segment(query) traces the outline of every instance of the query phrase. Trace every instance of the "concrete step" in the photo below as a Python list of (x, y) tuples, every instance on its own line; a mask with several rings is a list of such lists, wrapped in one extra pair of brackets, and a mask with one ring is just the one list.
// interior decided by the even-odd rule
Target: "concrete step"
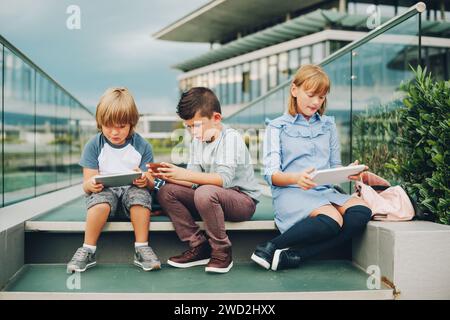
[[(25, 235), (25, 263), (66, 263), (70, 260), (76, 249), (83, 244), (84, 237), (84, 233), (48, 232), (27, 232)], [(134, 254), (134, 234), (131, 232), (106, 232), (102, 233), (97, 244), (97, 258), (100, 262), (109, 263), (126, 263), (131, 260)], [(233, 258), (238, 261), (250, 261), (250, 257), (257, 244), (267, 241), (278, 234), (274, 231), (226, 231), (233, 245)], [(166, 261), (169, 257), (180, 254), (187, 249), (187, 245), (181, 242), (174, 231), (155, 232), (151, 231), (149, 235), (149, 244), (155, 251), (161, 261)], [(345, 254), (338, 254), (331, 256), (331, 258), (346, 259), (351, 259), (351, 251), (347, 246)]]
[[(83, 236), (85, 228), (85, 219), (86, 211), (83, 197), (79, 197), (74, 200), (25, 222), (25, 263), (65, 263), (69, 261), (75, 251), (83, 242)], [(236, 261), (247, 262), (257, 244), (267, 241), (278, 235), (278, 231), (274, 222), (271, 198), (262, 196), (252, 220), (243, 222), (226, 222), (227, 233), (233, 244), (233, 257)], [(122, 219), (121, 221), (111, 221), (106, 224), (98, 243), (98, 260), (107, 263), (126, 263), (132, 258), (134, 237), (133, 230), (131, 223)], [(187, 249), (185, 244), (180, 242), (175, 232), (172, 224), (167, 216), (156, 216), (151, 218), (150, 229), (150, 244), (162, 261)], [(318, 259), (344, 259), (351, 260), (351, 243), (319, 256)], [(199, 221), (200, 228), (204, 229), (203, 223)]]
[[(25, 222), (25, 232), (84, 232), (85, 228), (85, 223), (86, 211), (84, 199), (82, 196), (65, 204)], [(274, 220), (271, 197), (262, 196), (257, 206), (257, 210), (250, 221), (240, 222), (226, 222), (226, 226), (227, 230), (277, 230)], [(133, 231), (131, 223), (119, 215), (117, 219), (107, 222), (104, 228), (104, 232), (118, 232)], [(167, 216), (154, 216), (151, 218), (150, 231), (174, 231), (173, 225)], [(203, 229), (203, 223), (199, 220), (199, 224)]]
[(393, 299), (392, 290), (383, 284), (379, 289), (368, 289), (367, 285), (368, 275), (348, 261), (309, 261), (299, 268), (275, 272), (265, 270), (253, 263), (236, 263), (228, 274), (211, 274), (204, 272), (204, 267), (199, 266), (187, 269), (178, 269), (165, 265), (158, 271), (145, 272), (130, 264), (100, 264), (84, 273), (71, 275), (65, 274), (65, 264), (33, 264), (25, 265), (9, 282), (0, 295), (0, 299), (222, 299), (363, 299)]

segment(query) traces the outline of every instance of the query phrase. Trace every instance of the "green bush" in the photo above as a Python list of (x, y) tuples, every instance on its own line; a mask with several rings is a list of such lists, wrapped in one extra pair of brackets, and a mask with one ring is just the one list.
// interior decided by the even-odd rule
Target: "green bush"
[(450, 178), (449, 174), (450, 156), (449, 148), (450, 140), (450, 81), (433, 81), (431, 74), (419, 67), (414, 72), (416, 79), (401, 86), (406, 92), (406, 96), (403, 101), (404, 105), (397, 110), (401, 125), (398, 131), (399, 135), (396, 140), (396, 145), (402, 149), (402, 157), (394, 157), (387, 166), (395, 174), (400, 177), (409, 194), (415, 198), (421, 208), (434, 214), (437, 222), (444, 224), (450, 224)]
[(397, 176), (392, 170), (386, 167), (386, 163), (387, 159), (398, 158), (403, 156), (403, 150), (397, 146), (396, 141), (401, 125), (399, 119), (398, 109), (402, 103), (400, 99), (388, 104), (370, 107), (365, 109), (365, 111), (357, 113), (353, 117), (353, 158), (358, 160), (369, 167), (371, 171), (395, 184), (402, 183), (401, 177)]

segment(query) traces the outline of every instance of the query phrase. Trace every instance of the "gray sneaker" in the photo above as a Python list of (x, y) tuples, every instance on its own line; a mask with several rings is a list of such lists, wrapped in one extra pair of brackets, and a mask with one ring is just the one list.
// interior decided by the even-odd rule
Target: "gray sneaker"
[(69, 263), (67, 265), (67, 273), (79, 272), (83, 272), (87, 269), (96, 265), (95, 254), (96, 253), (93, 253), (88, 249), (84, 247), (79, 247)]
[(161, 264), (158, 258), (150, 246), (143, 246), (141, 247), (137, 247), (135, 250), (135, 256), (134, 263), (135, 265), (140, 267), (145, 271), (156, 270), (161, 268)]

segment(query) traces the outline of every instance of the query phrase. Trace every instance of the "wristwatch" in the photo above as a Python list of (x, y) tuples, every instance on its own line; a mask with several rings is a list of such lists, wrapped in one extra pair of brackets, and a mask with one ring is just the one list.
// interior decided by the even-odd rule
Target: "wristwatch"
[(161, 187), (165, 185), (166, 181), (158, 178), (157, 177), (154, 181), (154, 189), (156, 193)]

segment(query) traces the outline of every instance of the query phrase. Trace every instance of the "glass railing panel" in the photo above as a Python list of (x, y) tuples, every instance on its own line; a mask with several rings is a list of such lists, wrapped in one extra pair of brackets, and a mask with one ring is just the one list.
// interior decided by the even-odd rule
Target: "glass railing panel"
[(71, 183), (73, 184), (78, 183), (82, 181), (82, 170), (78, 163), (81, 157), (82, 149), (83, 145), (82, 144), (81, 137), (80, 118), (82, 109), (74, 99), (71, 99), (71, 114), (69, 128), (70, 133), (71, 137), (70, 152), (70, 159)]
[[(344, 55), (323, 66), (330, 79), (331, 85), (330, 92), (327, 97), (327, 105), (325, 113), (327, 116), (334, 116), (339, 138), (341, 154), (341, 160), (343, 165), (348, 165), (351, 161), (351, 92), (351, 52)], [(350, 191), (351, 187), (350, 183), (344, 183), (340, 185), (345, 191)]]
[(288, 92), (288, 88), (280, 88), (265, 98), (265, 119), (271, 120), (278, 117), (282, 114), (287, 110), (287, 105), (285, 105), (285, 96)]
[(0, 100), (2, 104), (3, 119), (0, 123), (3, 151), (0, 161), (0, 206), (4, 206), (81, 182), (81, 169), (78, 164), (82, 149), (87, 141), (96, 131), (94, 117), (88, 110), (43, 71), (5, 39), (0, 36)]
[(401, 105), (405, 93), (401, 89), (401, 83), (413, 79), (413, 73), (410, 67), (418, 65), (419, 51), (419, 44), (418, 29), (420, 16), (416, 15), (405, 21), (368, 42), (353, 50), (352, 55), (353, 78), (352, 89), (352, 122), (353, 126), (352, 139), (353, 158), (357, 159), (369, 166), (371, 171), (396, 183), (395, 178), (385, 165), (391, 158), (400, 156), (401, 150), (395, 143), (395, 139), (398, 134), (399, 126), (396, 110)]
[(37, 82), (36, 119), (36, 134), (38, 138), (36, 141), (36, 190), (38, 195), (52, 191), (57, 189), (56, 168), (57, 164), (56, 133), (56, 95), (57, 86), (44, 76), (38, 73), (36, 77)]
[(4, 116), (3, 144), (4, 188), (3, 192), (5, 205), (13, 203), (35, 196), (35, 168), (34, 157), (35, 153), (34, 149), (35, 143), (35, 125), (34, 123), (35, 111), (34, 101), (35, 97), (35, 74), (34, 69), (5, 47), (4, 54), (4, 81), (3, 85), (4, 93), (4, 104), (3, 108)]
[(330, 92), (327, 97), (327, 105), (325, 115), (334, 116), (338, 131), (339, 139), (341, 143), (341, 158), (343, 165), (350, 163), (351, 151), (350, 143), (351, 137), (351, 54), (349, 53), (323, 66), (330, 79), (331, 85)]
[(56, 171), (57, 189), (70, 186), (70, 163), (71, 159), (70, 152), (71, 139), (69, 123), (70, 121), (70, 97), (64, 94), (63, 90), (58, 89), (57, 92), (56, 121), (56, 134), (55, 138), (56, 152)]
[(266, 113), (265, 107), (266, 101), (262, 100), (257, 107), (253, 108), (252, 109), (251, 107), (252, 111), (251, 117), (252, 115), (251, 124), (251, 128), (263, 128), (264, 126), (265, 117)]

